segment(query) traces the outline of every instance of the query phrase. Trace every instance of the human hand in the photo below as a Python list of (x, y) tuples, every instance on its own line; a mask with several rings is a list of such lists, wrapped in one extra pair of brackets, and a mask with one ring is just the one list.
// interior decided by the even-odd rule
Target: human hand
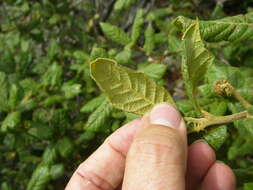
[(87, 160), (82, 163), (74, 173), (65, 190), (161, 190), (194, 190), (198, 189), (205, 190), (235, 190), (235, 178), (231, 169), (226, 165), (216, 161), (215, 153), (209, 145), (202, 141), (195, 142), (187, 148), (187, 141), (186, 128), (183, 120), (179, 113), (172, 106), (165, 104), (159, 104), (149, 114), (140, 119), (135, 120), (120, 128), (108, 137), (105, 141)]

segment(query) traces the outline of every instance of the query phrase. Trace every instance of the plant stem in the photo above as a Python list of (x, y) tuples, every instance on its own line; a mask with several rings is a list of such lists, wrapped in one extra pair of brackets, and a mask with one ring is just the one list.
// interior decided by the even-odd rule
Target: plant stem
[(234, 89), (232, 93), (233, 97), (239, 101), (246, 109), (250, 108), (252, 106), (246, 99), (242, 97), (240, 93), (239, 93)]
[(248, 116), (248, 112), (246, 111), (242, 111), (244, 112), (240, 112), (235, 114), (224, 116), (214, 116), (210, 119), (213, 119), (209, 121), (207, 126), (214, 125), (223, 124), (231, 122), (237, 120), (245, 118)]
[[(201, 111), (201, 112), (203, 116), (202, 118), (196, 118), (186, 117), (184, 118), (187, 123), (189, 127), (188, 133), (197, 132), (204, 130), (208, 126), (224, 124), (229, 123), (233, 121), (245, 118), (253, 118), (253, 116), (248, 113), (248, 111), (244, 111), (230, 115), (224, 116), (216, 116), (202, 110)], [(221, 81), (217, 81), (214, 85), (215, 92), (220, 95), (232, 96), (242, 104), (245, 109), (252, 107), (252, 106), (245, 98), (241, 96), (241, 94), (237, 92), (235, 88), (227, 81), (229, 80), (219, 80)]]
[(232, 96), (241, 103), (244, 107), (245, 108), (247, 109), (251, 107), (252, 105), (238, 92), (236, 90), (229, 82), (229, 81), (225, 79), (226, 80), (221, 80), (216, 82), (214, 85), (214, 89), (217, 94), (220, 95)]
[(216, 116), (206, 112), (203, 113), (204, 117), (202, 118), (196, 118), (186, 117), (184, 118), (188, 125), (189, 124), (193, 124), (193, 126), (189, 131), (188, 129), (188, 133), (197, 132), (204, 130), (206, 127), (214, 125), (217, 125), (229, 123), (233, 121), (241, 119), (246, 118), (248, 117), (248, 113), (247, 111), (243, 111), (238, 113), (226, 116)]

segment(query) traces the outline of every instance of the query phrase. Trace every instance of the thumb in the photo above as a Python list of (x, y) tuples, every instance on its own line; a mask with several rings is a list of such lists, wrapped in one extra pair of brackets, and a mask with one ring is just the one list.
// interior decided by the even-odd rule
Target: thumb
[(122, 189), (127, 190), (184, 190), (185, 188), (186, 155), (187, 149), (186, 130), (184, 122), (180, 114), (174, 107), (164, 103), (165, 104), (160, 104), (153, 108), (149, 116), (149, 125), (141, 130), (134, 139), (127, 156), (125, 172)]

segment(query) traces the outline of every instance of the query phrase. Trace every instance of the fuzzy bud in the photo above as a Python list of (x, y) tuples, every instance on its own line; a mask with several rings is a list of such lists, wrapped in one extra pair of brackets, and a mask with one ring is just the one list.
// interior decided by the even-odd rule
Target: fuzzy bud
[(214, 90), (216, 94), (220, 95), (224, 95), (229, 97), (233, 95), (234, 88), (231, 85), (228, 81), (229, 80), (224, 79), (226, 80), (221, 80), (214, 83)]

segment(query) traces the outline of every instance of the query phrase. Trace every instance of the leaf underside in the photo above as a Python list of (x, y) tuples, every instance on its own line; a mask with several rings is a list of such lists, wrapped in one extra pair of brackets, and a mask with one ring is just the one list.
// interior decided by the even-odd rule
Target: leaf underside
[[(226, 17), (222, 19), (209, 21), (200, 21), (200, 32), (203, 39), (208, 42), (231, 41), (229, 42), (238, 41), (249, 40), (253, 40), (253, 13), (248, 13), (250, 14), (243, 15), (239, 15), (231, 17)], [(176, 18), (174, 22), (176, 26), (177, 26), (184, 31), (193, 23), (195, 22), (194, 20), (181, 16), (180, 16)]]
[(144, 73), (135, 71), (119, 65), (115, 61), (108, 59), (104, 59), (100, 58), (91, 63), (91, 75), (98, 85), (103, 92), (107, 95), (113, 106), (124, 111), (134, 113), (140, 115), (144, 114), (151, 109), (154, 105), (159, 103), (166, 102), (175, 106), (175, 104), (172, 98), (168, 92), (162, 87), (157, 85), (154, 81), (147, 77)]
[(214, 58), (210, 53), (205, 47), (200, 35), (199, 26), (199, 22), (196, 22), (188, 27), (183, 38), (183, 53), (182, 68), (182, 72), (186, 88), (187, 94), (192, 102), (194, 103), (195, 107), (196, 110), (200, 111), (200, 109), (196, 99), (196, 94), (198, 83), (202, 80), (203, 80), (205, 74), (208, 68), (212, 63), (214, 59)]

